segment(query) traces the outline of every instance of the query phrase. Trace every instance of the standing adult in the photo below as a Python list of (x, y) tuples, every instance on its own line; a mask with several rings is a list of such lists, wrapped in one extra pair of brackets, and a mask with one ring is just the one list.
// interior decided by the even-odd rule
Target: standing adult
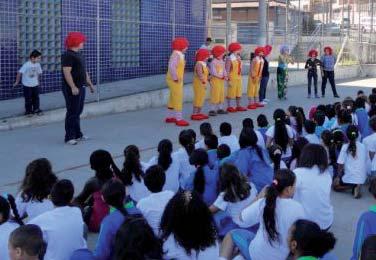
[(87, 85), (92, 93), (95, 91), (89, 75), (86, 70), (86, 66), (84, 57), (79, 51), (83, 49), (86, 39), (85, 35), (79, 32), (70, 32), (66, 38), (65, 43), (67, 50), (62, 56), (61, 59), (63, 75), (63, 82), (62, 91), (65, 99), (67, 112), (66, 111), (65, 126), (65, 142), (71, 145), (76, 145), (80, 141), (87, 140), (87, 137), (81, 132), (80, 123), (80, 116), (84, 108), (85, 94), (85, 86)]
[(211, 51), (212, 38), (211, 37), (207, 37), (205, 43), (199, 48), (202, 49), (206, 49), (210, 51)]
[(327, 45), (324, 49), (324, 54), (321, 58), (322, 66), (322, 88), (321, 86), (322, 93), (322, 97), (325, 97), (325, 90), (328, 79), (329, 80), (332, 90), (333, 94), (335, 98), (339, 98), (339, 96), (337, 93), (335, 83), (335, 78), (334, 69), (336, 61), (336, 58), (334, 57), (332, 48), (328, 46)]
[(278, 58), (277, 78), (277, 82), (278, 98), (281, 100), (286, 100), (287, 91), (288, 73), (288, 65), (289, 63), (293, 64), (294, 62), (291, 56), (290, 55), (290, 50), (288, 46), (283, 44), (280, 48), (280, 54)]
[(264, 63), (262, 73), (262, 77), (260, 83), (259, 95), (259, 99), (262, 105), (266, 105), (268, 101), (266, 98), (266, 89), (268, 84), (269, 78), (269, 63), (266, 57), (270, 54), (272, 50), (272, 46), (270, 45), (266, 45), (264, 48), (264, 53), (263, 57)]

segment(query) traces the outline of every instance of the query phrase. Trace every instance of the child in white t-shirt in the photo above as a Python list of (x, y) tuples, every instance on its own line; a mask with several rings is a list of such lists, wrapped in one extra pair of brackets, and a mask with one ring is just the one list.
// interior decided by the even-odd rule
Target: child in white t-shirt
[(39, 78), (42, 73), (42, 69), (40, 63), (42, 53), (37, 50), (31, 52), (29, 57), (29, 61), (23, 64), (19, 71), (18, 71), (14, 85), (16, 87), (19, 83), (21, 79), (25, 101), (25, 116), (32, 116), (33, 114), (42, 115), (42, 111), (40, 110), (39, 93), (39, 84), (40, 86)]
[(371, 162), (370, 169), (372, 178), (374, 178), (376, 175), (376, 155), (375, 157), (376, 149), (376, 116), (374, 116), (370, 118), (369, 123), (370, 128), (373, 132), (374, 133), (370, 135), (363, 139), (363, 143), (366, 147), (367, 151), (369, 155), (369, 158)]
[(205, 138), (208, 136), (213, 135), (213, 132), (211, 124), (207, 122), (205, 122), (200, 125), (200, 134), (202, 137), (202, 139), (195, 144), (195, 148), (198, 149), (205, 149)]
[(232, 127), (230, 123), (225, 122), (220, 125), (220, 133), (221, 137), (218, 139), (218, 143), (219, 145), (223, 144), (227, 144), (230, 148), (231, 152), (232, 153), (240, 149), (238, 138), (234, 135), (232, 135)]
[(306, 133), (304, 137), (306, 138), (309, 143), (318, 144), (320, 144), (320, 140), (318, 136), (315, 133), (316, 126), (315, 122), (314, 122), (310, 120), (306, 120), (304, 124), (304, 128)]
[(282, 154), (282, 148), (278, 145), (274, 144), (268, 148), (269, 155), (271, 162), (271, 164), (270, 164), (274, 171), (275, 172), (276, 172), (281, 169), (287, 169), (287, 167), (285, 163), (281, 158)]

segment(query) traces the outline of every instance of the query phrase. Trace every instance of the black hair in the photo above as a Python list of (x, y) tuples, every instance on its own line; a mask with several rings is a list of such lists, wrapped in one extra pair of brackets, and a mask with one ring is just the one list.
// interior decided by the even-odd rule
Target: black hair
[(332, 132), (331, 132), (328, 130), (324, 130), (321, 134), (321, 138), (323, 143), (327, 148), (328, 150), (330, 162), (328, 163), (334, 167), (335, 167), (337, 163), (336, 146)]
[(372, 94), (376, 94), (376, 88), (372, 88), (371, 91)]
[(24, 224), (19, 214), (15, 201), (14, 197), (10, 194), (6, 194), (6, 197), (0, 196), (0, 213), (2, 216), (2, 223), (0, 223), (0, 225), (10, 220), (11, 216), (11, 210), (13, 216), (12, 218), (16, 223), (20, 225), (24, 225)]
[(210, 123), (206, 122), (205, 122), (200, 125), (200, 136), (201, 134), (204, 138), (205, 137), (209, 135), (212, 135), (213, 133), (212, 127)]
[(359, 133), (357, 127), (353, 125), (350, 125), (347, 129), (346, 134), (349, 141), (349, 145), (347, 151), (347, 153), (349, 153), (355, 158), (357, 151), (356, 143), (358, 136), (359, 138)]
[(265, 198), (265, 205), (263, 213), (263, 219), (265, 227), (268, 237), (269, 243), (280, 240), (280, 236), (279, 232), (276, 228), (276, 203), (278, 196), (280, 196), (286, 188), (294, 186), (296, 178), (295, 174), (291, 171), (287, 169), (281, 169), (275, 173), (273, 184), (269, 187), (268, 187)]
[(306, 120), (305, 111), (304, 113), (304, 108), (302, 107), (298, 107), (298, 109), (303, 118), (304, 122)]
[(25, 176), (22, 182), (20, 189), (21, 193), (21, 197), (24, 202), (27, 202), (35, 200), (41, 202), (48, 197), (51, 191), (52, 186), (57, 182), (57, 176), (53, 173), (51, 163), (45, 158), (41, 158), (30, 162), (26, 168)]
[(371, 129), (375, 132), (376, 132), (376, 116), (372, 116), (369, 120), (369, 125)]
[(204, 166), (206, 166), (207, 165), (209, 161), (207, 152), (203, 149), (197, 149), (192, 152), (192, 153), (189, 159), (190, 164), (196, 166), (197, 168), (194, 178), (193, 183), (193, 190), (197, 192), (202, 195), (204, 193), (205, 189), (205, 184), (206, 180), (205, 179)]
[(330, 105), (326, 105), (325, 114), (327, 118), (328, 116), (328, 119), (331, 119), (335, 117), (336, 116), (335, 109), (333, 105), (329, 104)]
[(256, 56), (254, 52), (250, 52), (250, 59), (251, 63), (252, 61)]
[(325, 113), (326, 107), (325, 105), (321, 104), (320, 104), (316, 107), (316, 111), (320, 111), (324, 113)]
[(319, 126), (323, 126), (323, 125), (325, 122), (325, 114), (321, 111), (317, 111), (314, 115), (314, 120), (318, 127)]
[(299, 107), (294, 106), (290, 106), (288, 109), (290, 115), (296, 119), (297, 126), (297, 132), (300, 134), (302, 134), (303, 126), (305, 120), (303, 116), (298, 108)]
[(370, 111), (368, 113), (369, 117), (371, 117), (375, 115), (376, 115), (376, 94), (371, 94), (369, 97), (369, 101), (371, 106), (370, 109)]
[(197, 252), (202, 251), (216, 244), (217, 240), (217, 235), (216, 226), (211, 213), (199, 194), (197, 192), (183, 191), (178, 191), (168, 203), (162, 216), (160, 225), (161, 229), (161, 237), (164, 242), (171, 235), (173, 235), (178, 245), (182, 247), (188, 255), (191, 255), (193, 249)]
[(376, 259), (376, 235), (371, 235), (367, 237), (363, 242), (361, 250), (361, 254), (359, 260), (372, 260)]
[(355, 103), (354, 101), (351, 97), (347, 97), (347, 99), (346, 97), (342, 103), (343, 109), (344, 109), (350, 113), (350, 115), (353, 111), (354, 113), (355, 105), (354, 107)]
[(121, 173), (119, 169), (116, 165), (111, 155), (108, 151), (104, 150), (96, 150), (91, 154), (90, 159), (90, 163), (91, 167), (95, 172), (95, 177), (104, 182), (110, 179), (115, 176), (121, 176)]
[(352, 117), (350, 111), (343, 109), (341, 109), (338, 114), (337, 116), (338, 120), (338, 123), (341, 124), (351, 124), (352, 122)]
[(286, 116), (285, 112), (281, 109), (276, 109), (274, 112), (273, 117), (275, 121), (274, 138), (274, 143), (280, 145), (284, 153), (285, 152), (286, 152), (289, 141), (289, 137), (287, 131), (285, 122)]
[(19, 248), (23, 251), (29, 256), (38, 256), (39, 259), (43, 259), (47, 248), (47, 245), (43, 238), (43, 233), (40, 227), (36, 225), (32, 224), (28, 224), (19, 227), (12, 231), (9, 237), (9, 245), (13, 248)]
[(357, 98), (356, 98), (355, 103), (355, 107), (356, 109), (363, 108), (364, 110), (365, 106), (365, 102), (366, 103), (364, 98), (360, 97), (359, 97)]
[(344, 133), (340, 130), (338, 129), (336, 129), (332, 131), (333, 137), (334, 142), (336, 146), (336, 150), (339, 151), (340, 151), (345, 141), (345, 137)]
[(222, 144), (218, 146), (217, 151), (217, 156), (219, 160), (220, 160), (227, 157), (231, 155), (231, 151), (230, 147), (226, 144)]
[(248, 198), (250, 194), (251, 188), (246, 177), (240, 173), (236, 166), (229, 164), (225, 164), (221, 167), (220, 174), (220, 191), (224, 193), (224, 201), (226, 201), (234, 203)]
[(278, 145), (274, 144), (268, 148), (269, 156), (272, 162), (273, 162), (274, 168), (274, 172), (277, 172), (281, 167), (280, 168), (281, 163), (282, 153), (282, 148)]
[(211, 37), (207, 37), (206, 40), (206, 42), (212, 42), (212, 38)]
[(153, 165), (146, 170), (144, 177), (144, 184), (148, 189), (150, 191), (153, 193), (161, 192), (165, 183), (166, 179), (166, 175), (164, 170), (161, 166), (157, 165)]
[(358, 90), (357, 95), (359, 96), (360, 95), (364, 95), (364, 91), (362, 90)]
[(179, 141), (180, 145), (184, 147), (186, 151), (189, 156), (191, 155), (195, 148), (195, 140), (194, 138), (188, 130), (182, 130), (179, 135)]
[(59, 181), (52, 187), (51, 194), (51, 200), (55, 207), (61, 207), (70, 205), (71, 202), (73, 198), (74, 192), (74, 188), (73, 184), (70, 180), (64, 179), (63, 179)]
[(301, 155), (301, 153), (304, 147), (309, 143), (307, 139), (303, 137), (298, 137), (297, 139), (293, 141), (292, 151), (291, 154), (291, 158), (289, 161), (288, 165), (290, 168), (292, 161), (296, 159), (298, 161)]
[(221, 136), (230, 136), (232, 132), (232, 128), (231, 124), (227, 123), (228, 122), (223, 122), (220, 126), (220, 132)]
[(152, 229), (145, 219), (141, 216), (129, 216), (120, 227), (116, 234), (114, 244), (114, 260), (138, 260), (155, 259), (155, 260), (163, 258), (163, 244), (161, 240), (154, 233)]
[(173, 145), (171, 141), (167, 139), (164, 139), (160, 141), (158, 145), (158, 154), (159, 152), (158, 161), (158, 165), (160, 165), (166, 172), (170, 166), (173, 160), (172, 159), (171, 155), (173, 151)]
[(313, 134), (315, 133), (316, 123), (311, 120), (306, 120), (304, 124), (305, 131), (309, 134)]
[(257, 144), (258, 140), (258, 138), (254, 130), (249, 128), (244, 128), (241, 132), (239, 138), (239, 144), (241, 149), (249, 147), (254, 149), (261, 160), (265, 162), (265, 159), (263, 155), (262, 150)]
[(29, 57), (30, 59), (35, 58), (37, 58), (43, 55), (42, 54), (41, 52), (37, 50), (33, 50), (30, 54)]
[(245, 118), (242, 122), (242, 127), (245, 128), (249, 128), (254, 129), (254, 124), (252, 119), (250, 118)]
[(369, 187), (368, 190), (373, 196), (376, 200), (376, 178), (372, 178), (370, 181)]
[(121, 181), (115, 179), (111, 179), (103, 185), (101, 192), (104, 200), (108, 205), (113, 207), (119, 211), (124, 217), (128, 215), (127, 211), (124, 207), (125, 198), (126, 196), (125, 187)]
[(218, 147), (218, 137), (216, 135), (212, 134), (213, 135), (209, 135), (205, 137), (204, 142), (207, 147), (210, 150), (219, 148)]
[(187, 129), (186, 131), (190, 134), (193, 140), (193, 143), (196, 143), (197, 136), (195, 131), (192, 129)]
[(298, 161), (298, 167), (307, 168), (311, 168), (316, 165), (319, 169), (321, 173), (325, 172), (327, 170), (328, 166), (328, 157), (327, 153), (325, 149), (322, 145), (316, 144), (307, 144), (303, 149), (300, 157)]
[(132, 177), (134, 177), (140, 183), (143, 175), (143, 172), (142, 167), (140, 161), (140, 155), (138, 147), (134, 145), (130, 145), (125, 148), (124, 153), (125, 160), (124, 160), (122, 173), (123, 177), (122, 182), (123, 180), (124, 185), (128, 186), (133, 184)]
[(257, 118), (257, 123), (258, 127), (267, 127), (269, 124), (267, 118), (264, 114), (260, 114)]
[(291, 228), (291, 235), (290, 240), (296, 242), (296, 250), (300, 257), (307, 256), (311, 256), (320, 258), (333, 249), (336, 243), (336, 239), (332, 233), (321, 229), (318, 224), (308, 220), (299, 219), (295, 222)]

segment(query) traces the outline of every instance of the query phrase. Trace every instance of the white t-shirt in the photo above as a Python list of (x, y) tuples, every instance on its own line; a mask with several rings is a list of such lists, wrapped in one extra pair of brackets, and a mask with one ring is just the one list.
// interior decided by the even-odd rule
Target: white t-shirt
[(36, 200), (31, 200), (27, 202), (24, 202), (22, 198), (21, 193), (17, 195), (16, 200), (17, 209), (20, 216), (22, 217), (27, 214), (28, 215), (28, 219), (29, 221), (38, 216), (44, 213), (53, 209), (54, 209), (54, 206), (50, 199), (45, 199), (41, 202), (40, 202)]
[(356, 142), (356, 154), (355, 158), (349, 153), (347, 151), (349, 144), (344, 144), (342, 147), (339, 155), (337, 161), (338, 164), (344, 164), (344, 174), (342, 178), (344, 183), (355, 184), (364, 184), (366, 178), (367, 172), (367, 160), (368, 154), (365, 145), (359, 142)]
[[(280, 169), (288, 169), (287, 165), (286, 164), (282, 159), (280, 162)], [(272, 166), (270, 167), (274, 169), (274, 163), (272, 162), (270, 165)]]
[[(166, 177), (165, 186), (164, 184), (163, 190), (169, 190), (175, 192), (177, 192), (179, 188), (179, 171), (180, 167), (179, 160), (175, 153), (171, 155), (172, 161), (172, 162), (167, 170), (165, 171)], [(156, 156), (149, 161), (149, 166), (152, 166), (158, 164), (158, 157)]]
[(333, 221), (333, 209), (330, 198), (331, 192), (332, 178), (329, 172), (327, 171), (320, 173), (319, 168), (315, 166), (311, 168), (296, 168), (294, 172), (296, 176), (296, 188), (294, 198), (296, 201), (300, 202), (303, 207), (305, 211), (306, 218), (318, 224), (321, 229), (327, 229), (332, 225)]
[(8, 243), (10, 234), (17, 228), (20, 226), (17, 223), (8, 221), (0, 225), (0, 259), (3, 260), (7, 260), (11, 258), (9, 258), (8, 249)]
[(238, 138), (234, 135), (229, 135), (231, 136), (221, 136), (218, 141), (218, 145), (225, 144), (229, 146), (231, 153), (232, 153), (240, 149), (239, 142)]
[[(376, 153), (376, 133), (374, 133), (370, 135), (363, 139), (363, 144), (365, 145), (369, 155), (370, 151), (372, 153)], [(376, 155), (375, 155), (372, 160), (371, 163), (371, 167), (370, 167), (372, 171), (376, 171)]]
[(19, 70), (19, 74), (20, 72), (22, 75), (22, 80), (21, 78), (22, 84), (23, 86), (30, 87), (35, 87), (39, 85), (39, 81), (38, 78), (41, 73), (42, 75), (42, 69), (40, 64), (38, 63), (33, 63), (30, 61), (28, 61), (24, 63)]
[[(268, 137), (274, 139), (275, 131), (275, 127), (274, 125), (269, 128), (268, 129), (265, 134)], [(282, 158), (286, 158), (291, 157), (292, 151), (290, 146), (288, 143), (286, 150), (286, 152), (282, 154)], [(289, 139), (293, 139), (294, 138), (294, 134), (293, 130), (290, 126), (286, 124), (287, 136), (288, 134)]]
[(191, 173), (195, 171), (197, 169), (192, 165), (190, 165), (189, 160), (189, 156), (185, 148), (180, 148), (172, 155), (177, 159), (179, 163), (179, 179), (180, 187), (182, 187), (182, 184), (186, 183), (187, 179), (189, 178)]
[(149, 196), (142, 199), (137, 203), (137, 207), (143, 215), (147, 221), (154, 231), (154, 232), (158, 237), (161, 218), (167, 204), (174, 195), (174, 192), (170, 191), (164, 191), (157, 193), (151, 193)]
[[(126, 194), (130, 196), (133, 200), (137, 202), (141, 199), (146, 197), (151, 194), (150, 193), (150, 192), (144, 184), (143, 178), (141, 176), (141, 181), (138, 181), (132, 174), (132, 185), (130, 185), (126, 186)], [(146, 172), (145, 171), (148, 167), (147, 163), (141, 162), (141, 165), (142, 171)]]
[(84, 224), (81, 211), (79, 208), (66, 206), (64, 207), (58, 207), (39, 216), (30, 221), (29, 224), (37, 224), (42, 230), (44, 239), (48, 245), (45, 257), (45, 259), (54, 260), (69, 260), (72, 254), (75, 250), (87, 247), (86, 242), (83, 236), (84, 228)]
[(270, 244), (263, 219), (263, 213), (265, 205), (265, 199), (260, 199), (242, 211), (241, 218), (245, 224), (252, 226), (258, 223), (261, 223), (255, 237), (249, 245), (249, 252), (252, 260), (285, 260), (289, 253), (287, 241), (289, 229), (296, 220), (304, 218), (305, 216), (303, 207), (299, 203), (292, 199), (285, 199), (277, 198), (275, 211), (276, 221), (276, 229), (279, 233), (279, 241), (274, 241)]
[(205, 143), (204, 140), (205, 142), (204, 138), (202, 139), (195, 144), (195, 149), (205, 149), (206, 147)]
[(253, 131), (255, 132), (258, 139), (257, 144), (259, 146), (264, 149), (266, 149), (266, 145), (264, 139), (264, 138), (260, 131), (256, 130)]
[(257, 190), (254, 184), (250, 183), (251, 187), (250, 195), (245, 199), (241, 201), (235, 202), (229, 202), (224, 200), (224, 197), (225, 193), (221, 192), (216, 200), (213, 204), (216, 207), (223, 211), (224, 211), (232, 218), (233, 222), (240, 226), (244, 223), (240, 221), (240, 215), (243, 209), (250, 205), (256, 197), (257, 195)]
[(186, 254), (185, 249), (180, 246), (177, 243), (173, 235), (170, 235), (163, 245), (163, 250), (165, 253), (165, 259), (191, 260), (205, 260), (218, 259), (219, 257), (219, 245), (217, 244), (205, 249), (204, 251), (201, 251), (197, 253), (196, 251), (192, 251), (190, 256)]
[(305, 137), (309, 143), (314, 144), (321, 144), (320, 140), (317, 136), (316, 134), (307, 134), (303, 137)]

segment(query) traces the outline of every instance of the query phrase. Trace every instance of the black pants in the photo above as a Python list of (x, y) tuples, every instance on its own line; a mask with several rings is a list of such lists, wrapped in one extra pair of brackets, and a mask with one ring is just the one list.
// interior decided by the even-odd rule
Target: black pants
[(325, 96), (325, 90), (328, 79), (329, 80), (332, 90), (334, 96), (336, 96), (338, 95), (336, 89), (335, 82), (335, 78), (334, 71), (323, 71), (322, 85), (321, 89), (322, 91), (322, 95)]
[(25, 112), (29, 114), (37, 111), (40, 109), (39, 92), (39, 88), (38, 86), (34, 87), (29, 87), (23, 86), (23, 90), (25, 101)]
[(317, 93), (318, 77), (317, 72), (312, 71), (308, 71), (308, 76), (307, 74), (308, 80), (308, 95), (311, 95), (311, 91), (312, 81), (313, 79), (314, 87), (314, 94), (317, 95)]
[(85, 88), (83, 87), (79, 88), (79, 95), (73, 95), (69, 87), (63, 86), (63, 93), (65, 100), (66, 104), (66, 108), (65, 129), (66, 134), (65, 135), (65, 142), (69, 141), (69, 140), (81, 138), (83, 135), (81, 131), (80, 124), (80, 116), (83, 111), (85, 98)]

